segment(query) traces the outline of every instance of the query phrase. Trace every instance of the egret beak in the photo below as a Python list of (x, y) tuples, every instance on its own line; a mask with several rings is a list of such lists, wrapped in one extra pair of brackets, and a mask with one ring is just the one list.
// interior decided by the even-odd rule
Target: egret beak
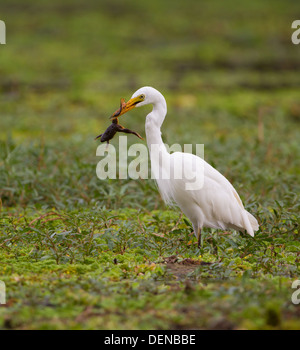
[(110, 119), (112, 119), (116, 117), (118, 117), (124, 114), (133, 109), (136, 105), (144, 100), (145, 99), (140, 97), (142, 96), (138, 96), (138, 97), (133, 98), (128, 101), (127, 103), (123, 102), (118, 110), (114, 112)]

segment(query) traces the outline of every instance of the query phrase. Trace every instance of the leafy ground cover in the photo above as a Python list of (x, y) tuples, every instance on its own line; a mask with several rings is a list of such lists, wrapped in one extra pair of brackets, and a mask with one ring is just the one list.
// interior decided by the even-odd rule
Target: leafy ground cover
[[(0, 77), (0, 280), (5, 281), (7, 304), (0, 307), (0, 328), (5, 329), (274, 329), (300, 329), (300, 306), (292, 303), (292, 281), (299, 279), (300, 244), (299, 237), (299, 141), (300, 102), (299, 47), (291, 43), (291, 22), (300, 16), (296, 2), (276, 1), (253, 1), (241, 4), (231, 0), (225, 7), (222, 1), (202, 2), (163, 1), (140, 2), (106, 1), (46, 1), (42, 2), (13, 0), (1, 3), (0, 9), (7, 26), (7, 45), (1, 45)], [(205, 159), (225, 175), (237, 189), (247, 209), (259, 219), (260, 230), (254, 238), (235, 232), (204, 229), (202, 248), (198, 249), (188, 220), (175, 208), (165, 207), (152, 180), (99, 180), (96, 175), (97, 158), (95, 137), (109, 125), (108, 117), (118, 106), (120, 96), (128, 99), (135, 90), (144, 85), (153, 85), (166, 96), (169, 112), (162, 129), (165, 143), (201, 143), (205, 144)], [(129, 114), (123, 124), (144, 135), (145, 107)], [(144, 142), (128, 137), (128, 147), (134, 142)], [(111, 142), (118, 150), (118, 137)]]

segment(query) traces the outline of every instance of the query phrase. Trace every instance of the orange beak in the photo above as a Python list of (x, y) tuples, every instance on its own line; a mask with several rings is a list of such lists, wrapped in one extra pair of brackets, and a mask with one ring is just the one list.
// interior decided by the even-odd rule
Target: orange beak
[(113, 114), (110, 118), (111, 119), (118, 117), (124, 114), (133, 109), (136, 105), (144, 100), (145, 99), (140, 97), (142, 96), (138, 96), (129, 100), (126, 104), (124, 100), (125, 99), (120, 99), (123, 100), (123, 103), (121, 102), (121, 104), (120, 108), (116, 111)]

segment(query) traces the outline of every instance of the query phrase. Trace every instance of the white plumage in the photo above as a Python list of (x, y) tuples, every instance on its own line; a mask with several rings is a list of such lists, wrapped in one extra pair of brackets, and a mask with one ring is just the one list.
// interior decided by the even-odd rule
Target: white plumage
[[(165, 99), (161, 93), (152, 87), (143, 87), (135, 92), (120, 115), (137, 106), (138, 107), (149, 104), (153, 104), (153, 110), (147, 115), (145, 127), (147, 143), (150, 152), (151, 162), (151, 167), (156, 173), (156, 179), (160, 193), (167, 204), (176, 203), (182, 211), (190, 220), (193, 226), (195, 235), (198, 240), (198, 245), (200, 245), (202, 227), (206, 227), (218, 229), (233, 229), (241, 231), (245, 231), (252, 236), (259, 227), (257, 221), (253, 215), (246, 211), (238, 194), (229, 181), (220, 173), (200, 157), (189, 153), (175, 152), (171, 154), (168, 152), (161, 138), (161, 127), (167, 112), (167, 107)], [(191, 184), (190, 175), (196, 171), (196, 178), (192, 181), (197, 181), (203, 186), (195, 186), (190, 189), (186, 189)], [(174, 176), (175, 171), (182, 173), (183, 177), (179, 178)], [(158, 147), (160, 151), (160, 157), (155, 151)]]

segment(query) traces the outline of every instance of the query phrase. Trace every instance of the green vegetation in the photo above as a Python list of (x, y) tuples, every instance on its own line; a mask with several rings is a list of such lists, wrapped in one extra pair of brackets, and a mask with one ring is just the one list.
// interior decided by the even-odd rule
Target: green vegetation
[[(272, 329), (300, 329), (299, 306), (291, 302), (292, 282), (300, 276), (299, 199), (300, 46), (291, 44), (291, 21), (300, 18), (299, 5), (293, 1), (226, 1), (194, 2), (188, 1), (57, 1), (10, 0), (0, 2), (1, 15), (7, 26), (7, 44), (0, 47), (0, 279), (6, 283), (7, 303), (0, 307), (0, 328), (5, 329)], [(108, 117), (117, 107), (122, 96), (127, 100), (136, 89), (145, 85), (154, 86), (165, 95), (168, 105), (168, 114), (162, 129), (164, 141), (169, 144), (200, 143), (205, 144), (205, 159), (225, 175), (237, 189), (247, 209), (259, 219), (261, 229), (254, 238), (240, 233), (204, 229), (202, 249), (198, 249), (190, 224), (176, 208), (168, 208), (163, 204), (153, 180), (99, 180), (96, 176), (96, 136), (110, 124)], [(144, 119), (148, 108), (131, 111), (121, 123), (144, 136)], [(128, 144), (144, 141), (128, 136)], [(117, 136), (111, 144), (119, 145)]]

